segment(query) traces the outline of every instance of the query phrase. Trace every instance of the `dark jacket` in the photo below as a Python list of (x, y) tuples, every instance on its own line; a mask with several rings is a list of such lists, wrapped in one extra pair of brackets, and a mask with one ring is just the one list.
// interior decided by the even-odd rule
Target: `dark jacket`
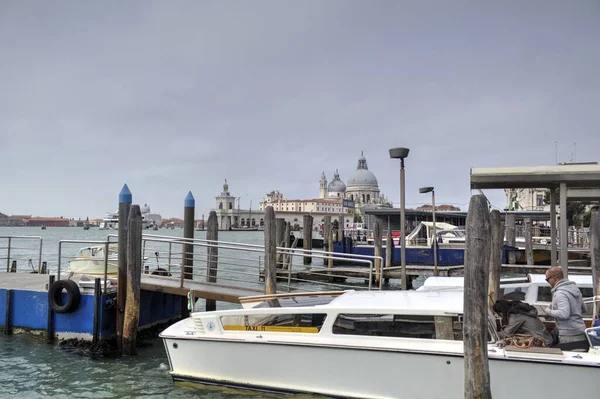
[(541, 339), (549, 346), (552, 342), (552, 336), (545, 328), (544, 324), (537, 316), (537, 312), (535, 308), (533, 308), (528, 314), (512, 313), (508, 314), (508, 324), (501, 329), (500, 333), (501, 337), (517, 334), (527, 334), (539, 337)]

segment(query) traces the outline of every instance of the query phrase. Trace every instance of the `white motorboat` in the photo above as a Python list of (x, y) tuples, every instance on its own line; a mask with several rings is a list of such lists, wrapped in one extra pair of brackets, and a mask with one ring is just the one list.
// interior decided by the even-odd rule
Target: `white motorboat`
[(92, 246), (81, 248), (76, 255), (75, 258), (69, 261), (68, 271), (77, 274), (82, 274), (94, 276), (104, 276), (105, 272), (105, 268), (108, 276), (116, 276), (118, 272), (118, 251), (116, 243), (108, 246), (108, 252), (106, 255), (106, 249), (105, 245)]
[[(335, 397), (358, 398), (458, 398), (464, 396), (464, 351), (462, 339), (463, 293), (450, 291), (397, 291), (359, 292), (349, 291), (334, 293), (290, 294), (248, 298), (242, 301), (251, 308), (197, 313), (169, 327), (162, 334), (174, 380), (287, 393), (313, 393)], [(503, 347), (497, 335), (495, 319), (489, 315), (488, 350), (492, 394), (495, 399), (526, 397), (561, 398), (573, 396), (596, 397), (598, 388), (596, 379), (600, 371), (600, 347), (593, 347), (587, 352), (564, 352), (557, 348), (531, 348)], [(553, 378), (560, 378), (560, 383), (549, 383)]]

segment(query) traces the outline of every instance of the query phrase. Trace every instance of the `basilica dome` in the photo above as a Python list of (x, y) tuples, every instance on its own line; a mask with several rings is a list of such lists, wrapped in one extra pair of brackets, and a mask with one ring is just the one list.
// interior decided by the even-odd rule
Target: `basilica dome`
[(341, 181), (338, 171), (336, 170), (333, 180), (329, 183), (327, 188), (329, 193), (339, 193), (343, 194), (346, 190), (346, 186), (343, 181)]
[(357, 168), (354, 174), (348, 181), (348, 188), (355, 186), (369, 186), (378, 187), (378, 182), (375, 176), (372, 172), (368, 170), (367, 162), (362, 152), (358, 161)]

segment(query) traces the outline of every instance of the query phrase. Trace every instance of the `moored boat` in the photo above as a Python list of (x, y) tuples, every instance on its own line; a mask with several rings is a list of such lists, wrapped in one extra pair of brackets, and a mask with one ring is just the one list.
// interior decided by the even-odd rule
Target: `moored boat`
[[(254, 297), (244, 302), (255, 306), (243, 309), (196, 313), (168, 328), (160, 335), (164, 340), (173, 379), (259, 390), (292, 393), (313, 393), (336, 397), (361, 398), (454, 398), (463, 396), (464, 370), (462, 332), (463, 310), (463, 293), (447, 291), (350, 292), (297, 294)], [(594, 397), (597, 392), (596, 378), (600, 369), (600, 347), (593, 347), (587, 352), (569, 352), (554, 348), (520, 348), (502, 345), (496, 331), (495, 319), (489, 314), (488, 333), (488, 352), (493, 398), (512, 398), (516, 395), (528, 397), (561, 398), (572, 395), (575, 389), (579, 397)], [(546, 384), (548, 376), (559, 376), (564, 384)], [(283, 361), (291, 367), (281, 366)]]

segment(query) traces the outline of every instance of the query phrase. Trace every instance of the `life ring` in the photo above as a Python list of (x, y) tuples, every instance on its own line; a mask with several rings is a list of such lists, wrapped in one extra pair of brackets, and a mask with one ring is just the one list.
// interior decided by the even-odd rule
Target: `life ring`
[[(78, 284), (71, 280), (58, 280), (52, 284), (48, 292), (49, 298), (49, 305), (53, 312), (61, 314), (70, 313), (77, 309), (80, 303), (81, 297), (80, 288), (79, 290)], [(62, 293), (64, 289), (67, 294), (67, 300), (63, 304), (62, 297)]]

